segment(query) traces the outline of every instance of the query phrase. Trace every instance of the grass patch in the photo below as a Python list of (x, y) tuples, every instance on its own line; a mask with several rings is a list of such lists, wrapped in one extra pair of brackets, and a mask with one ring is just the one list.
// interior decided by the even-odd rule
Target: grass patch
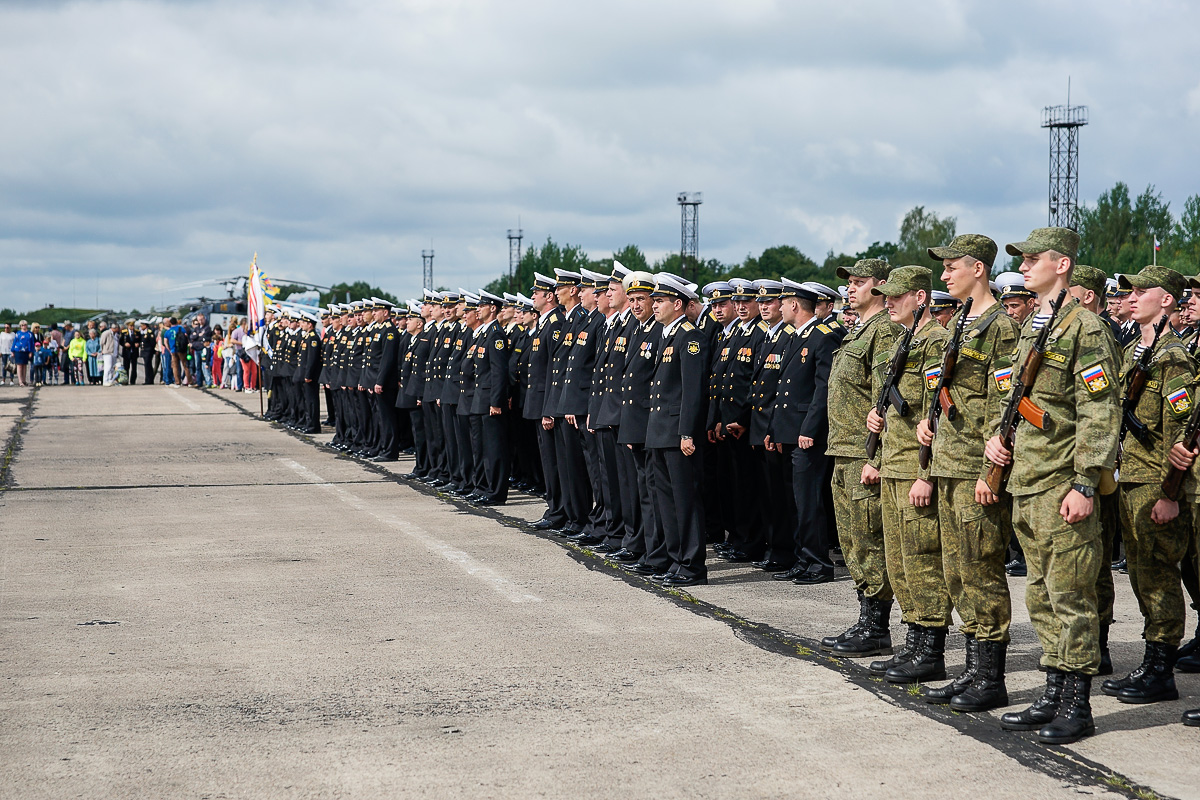
[(917, 697), (921, 696), (921, 689), (920, 685), (915, 683), (907, 686), (907, 693), (911, 696)]
[(1121, 790), (1128, 791), (1132, 788), (1129, 783), (1123, 776), (1113, 773), (1103, 777), (1103, 782), (1110, 786)]

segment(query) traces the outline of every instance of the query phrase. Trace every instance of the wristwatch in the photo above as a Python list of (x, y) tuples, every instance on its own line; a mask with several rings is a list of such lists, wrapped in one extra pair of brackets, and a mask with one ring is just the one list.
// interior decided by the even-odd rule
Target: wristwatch
[(1076, 483), (1072, 485), (1073, 489), (1085, 497), (1089, 498), (1093, 498), (1095, 493), (1095, 488)]

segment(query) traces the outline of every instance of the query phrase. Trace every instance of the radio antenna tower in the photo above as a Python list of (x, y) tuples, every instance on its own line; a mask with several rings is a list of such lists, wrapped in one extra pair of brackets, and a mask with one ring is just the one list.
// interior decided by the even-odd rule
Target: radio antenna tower
[(432, 291), (434, 286), (433, 279), (433, 268), (434, 250), (422, 250), (423, 268), (423, 285), (425, 289)]
[(695, 279), (698, 274), (698, 207), (702, 202), (702, 192), (680, 192), (677, 196), (677, 202), (681, 208), (681, 273), (685, 276), (689, 276), (689, 266), (691, 270), (690, 278)]
[(1071, 106), (1070, 101), (1070, 79), (1068, 85), (1067, 104), (1043, 108), (1041, 127), (1050, 129), (1049, 174), (1049, 226), (1075, 229), (1078, 224), (1078, 163), (1079, 129), (1088, 124), (1088, 110), (1086, 106)]
[(519, 226), (515, 233), (512, 229), (508, 229), (507, 236), (509, 243), (509, 291), (515, 293), (516, 291), (516, 270), (519, 265), (521, 258), (521, 245), (523, 237), (523, 231)]

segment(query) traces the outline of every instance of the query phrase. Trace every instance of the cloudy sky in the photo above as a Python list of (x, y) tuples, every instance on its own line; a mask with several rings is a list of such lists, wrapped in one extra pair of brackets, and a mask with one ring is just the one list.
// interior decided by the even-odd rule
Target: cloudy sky
[(1200, 141), (1200, 4), (1189, 2), (790, 2), (763, 0), (592, 0), (412, 0), (408, 2), (0, 2), (0, 148), (0, 306), (29, 311), (45, 304), (137, 308), (185, 299), (180, 283), (243, 274), (254, 252), (272, 276), (324, 283), (363, 278), (404, 297), (420, 290), (422, 249), (434, 247), (436, 283), (476, 287), (508, 269), (506, 230), (521, 222), (528, 244), (553, 239), (583, 245), (594, 258), (634, 242), (654, 258), (679, 247), (678, 190), (701, 191), (700, 255), (734, 262), (774, 244), (793, 244), (814, 258), (895, 237), (900, 217), (916, 203), (959, 218), (959, 227), (1012, 242), (1046, 221), (1048, 136), (1039, 126), (1041, 107), (1064, 102), (1070, 75), (1073, 102), (1089, 105), (1092, 123), (1081, 134), (1081, 196), (1088, 201), (1120, 179), (1138, 190), (1154, 182), (1176, 210), (1200, 188), (1196, 142)]

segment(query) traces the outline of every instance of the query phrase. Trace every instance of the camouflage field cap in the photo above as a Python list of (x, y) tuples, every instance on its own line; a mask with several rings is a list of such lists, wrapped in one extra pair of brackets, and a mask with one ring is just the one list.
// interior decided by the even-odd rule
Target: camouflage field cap
[(932, 289), (932, 271), (926, 267), (914, 265), (909, 265), (893, 269), (883, 283), (871, 289), (871, 293), (878, 296), (884, 296), (895, 297), (911, 291), (921, 290), (925, 291), (928, 297)]
[(1123, 274), (1117, 279), (1122, 288), (1133, 288), (1144, 289), (1157, 287), (1163, 289), (1177, 299), (1181, 297), (1188, 287), (1188, 281), (1183, 275), (1175, 270), (1161, 266), (1146, 266), (1136, 275)]
[(845, 280), (851, 277), (886, 279), (892, 270), (892, 265), (882, 259), (860, 259), (851, 267), (838, 267), (836, 273), (838, 278)]
[(1200, 274), (1195, 276), (1190, 276), (1186, 278), (1188, 283), (1189, 288), (1194, 291), (1200, 291)]
[(940, 260), (960, 258), (964, 256), (970, 256), (985, 264), (990, 268), (994, 263), (998, 248), (994, 240), (981, 234), (963, 234), (954, 238), (949, 245), (938, 247), (929, 248), (928, 253), (931, 258)]
[(1084, 265), (1076, 265), (1073, 270), (1070, 285), (1077, 286), (1093, 291), (1097, 297), (1105, 297), (1107, 275), (1101, 270), (1092, 266)]
[(1078, 233), (1066, 228), (1052, 227), (1034, 229), (1025, 241), (1006, 245), (1006, 252), (1013, 256), (1020, 257), (1026, 254), (1038, 254), (1051, 250), (1060, 253), (1073, 259), (1077, 256), (1080, 239)]

